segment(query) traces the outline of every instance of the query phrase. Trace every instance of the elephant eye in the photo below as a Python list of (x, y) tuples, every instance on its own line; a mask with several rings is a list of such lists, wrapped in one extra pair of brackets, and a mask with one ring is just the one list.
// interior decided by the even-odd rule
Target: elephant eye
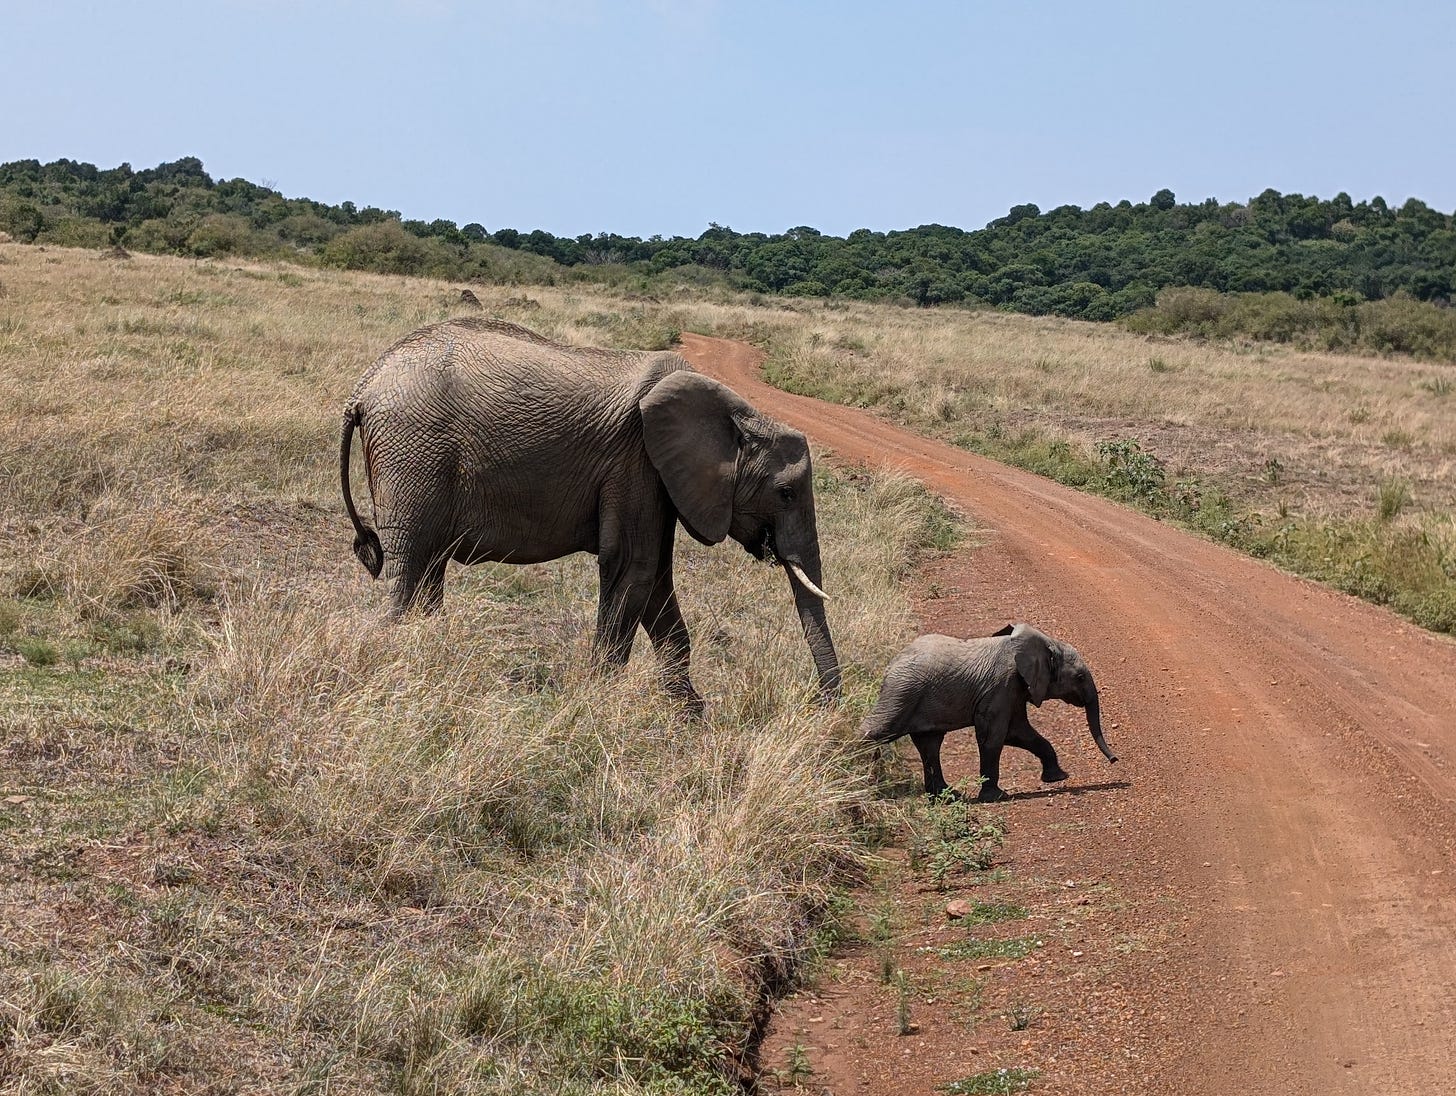
[(790, 486), (779, 486), (778, 491), (779, 497), (786, 502), (792, 502), (795, 497), (794, 489)]

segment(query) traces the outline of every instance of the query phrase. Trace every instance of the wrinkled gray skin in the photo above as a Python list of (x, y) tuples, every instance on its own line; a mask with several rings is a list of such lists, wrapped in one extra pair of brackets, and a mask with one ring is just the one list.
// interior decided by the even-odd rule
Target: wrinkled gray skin
[[(840, 671), (821, 596), (810, 587), (822, 586), (809, 450), (804, 436), (761, 414), (724, 385), (697, 373), (679, 355), (566, 347), (513, 324), (464, 317), (422, 328), (390, 347), (358, 384), (345, 409), (340, 461), (344, 499), (356, 532), (354, 552), (372, 575), (392, 578), (392, 613), (440, 608), (447, 562), (537, 563), (583, 550), (599, 556), (600, 590), (595, 651), (608, 666), (627, 662), (638, 625), (645, 629), (659, 655), (667, 688), (697, 712), (703, 707), (689, 677), (690, 640), (673, 587), (673, 542), (678, 520), (700, 543), (715, 544), (730, 536), (758, 559), (774, 558), (784, 565), (825, 699), (839, 695)], [(350, 437), (358, 427), (377, 531), (359, 517), (350, 494)]]
[(925, 793), (936, 796), (947, 789), (940, 765), (940, 746), (946, 733), (974, 725), (979, 750), (982, 781), (978, 801), (997, 801), (1008, 797), (999, 785), (1000, 755), (1007, 744), (1029, 751), (1042, 762), (1044, 783), (1068, 779), (1050, 742), (1030, 725), (1026, 704), (1038, 705), (1050, 697), (1084, 708), (1094, 741), (1109, 761), (1116, 761), (1102, 734), (1098, 693), (1093, 676), (1075, 649), (1025, 624), (1009, 625), (991, 637), (962, 640), (939, 634), (920, 635), (889, 664), (877, 703), (860, 728), (865, 740), (883, 744), (909, 734), (923, 762)]

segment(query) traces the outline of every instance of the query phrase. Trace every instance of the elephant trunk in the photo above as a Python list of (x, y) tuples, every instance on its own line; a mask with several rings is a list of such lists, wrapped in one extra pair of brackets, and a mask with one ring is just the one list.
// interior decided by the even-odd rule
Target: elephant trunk
[(819, 695), (825, 703), (839, 699), (841, 693), (841, 671), (829, 628), (825, 606), (825, 595), (820, 587), (822, 576), (817, 550), (810, 553), (811, 558), (800, 561), (782, 560), (793, 592), (796, 607), (819, 676)]
[(1085, 706), (1088, 727), (1095, 743), (1099, 749), (1109, 761), (1114, 763), (1118, 761), (1118, 757), (1110, 749), (1105, 740), (1101, 724), (1100, 713), (1100, 703), (1094, 687), (1090, 698)]

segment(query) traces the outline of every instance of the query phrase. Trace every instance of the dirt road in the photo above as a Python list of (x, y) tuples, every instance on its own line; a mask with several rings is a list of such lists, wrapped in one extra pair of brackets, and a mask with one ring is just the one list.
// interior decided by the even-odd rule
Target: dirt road
[[(914, 435), (870, 414), (781, 392), (760, 381), (758, 352), (741, 344), (685, 334), (684, 353), (700, 370), (724, 380), (763, 410), (799, 428), (841, 463), (903, 469), (966, 512), (990, 537), (939, 567), (933, 581), (942, 595), (922, 602), (922, 627), (966, 636), (1024, 618), (1077, 645), (1099, 676), (1110, 738), (1123, 763), (1107, 768), (1070, 716), (1058, 741), (1075, 782), (1066, 795), (1021, 796), (1006, 806), (1020, 846), (1044, 841), (1042, 871), (1081, 871), (1128, 895), (1139, 920), (1163, 909), (1168, 924), (1153, 955), (1111, 954), (1096, 987), (1072, 994), (1084, 1012), (1049, 1029), (1067, 1052), (1042, 1072), (1051, 1091), (1181, 1093), (1456, 1093), (1456, 647), (1374, 607), (1304, 581), (1101, 499)], [(896, 1073), (841, 1046), (836, 1067), (844, 1091), (897, 1091)], [(947, 739), (947, 773), (974, 773), (974, 743), (965, 734)], [(1030, 766), (1006, 786), (1015, 793), (1037, 790)]]

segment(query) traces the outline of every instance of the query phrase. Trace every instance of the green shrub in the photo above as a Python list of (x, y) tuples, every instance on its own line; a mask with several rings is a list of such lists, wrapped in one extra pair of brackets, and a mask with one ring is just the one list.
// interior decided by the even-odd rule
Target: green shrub
[(60, 656), (56, 646), (42, 639), (34, 637), (21, 637), (14, 640), (14, 647), (27, 663), (34, 666), (43, 667), (53, 665), (58, 661)]
[(186, 240), (186, 250), (191, 254), (203, 258), (221, 255), (257, 253), (261, 249), (253, 246), (251, 229), (248, 223), (240, 217), (219, 214), (206, 217), (191, 231)]
[(48, 223), (42, 235), (42, 242), (59, 246), (98, 249), (108, 246), (113, 240), (110, 226), (86, 218), (71, 216), (60, 216)]
[(1173, 287), (1157, 293), (1156, 304), (1125, 317), (1124, 326), (1135, 333), (1168, 335), (1176, 333), (1195, 334), (1207, 337), (1216, 333), (1228, 306), (1228, 298), (1215, 290), (1190, 287)]
[(986, 959), (1016, 959), (1023, 958), (1042, 945), (1042, 940), (1032, 937), (1003, 939), (985, 939), (973, 938), (930, 948), (940, 958), (951, 960)]
[(951, 1096), (1006, 1096), (1026, 1090), (1032, 1080), (1039, 1076), (1036, 1070), (1016, 1068), (1003, 1068), (977, 1074), (953, 1082), (937, 1085), (937, 1090)]
[(1401, 607), (1414, 622), (1433, 631), (1456, 635), (1456, 583), (1449, 583), (1444, 586), (1421, 594), (1404, 596), (1400, 600)]
[(142, 654), (160, 648), (163, 636), (161, 626), (153, 619), (141, 613), (128, 613), (98, 621), (92, 624), (90, 631), (91, 640), (105, 650), (115, 654)]
[(964, 924), (988, 924), (1014, 920), (1026, 919), (1028, 912), (1026, 908), (1018, 904), (1005, 901), (975, 902), (963, 919)]
[(1429, 360), (1456, 361), (1456, 312), (1429, 302), (1416, 300), (1403, 293), (1387, 299), (1365, 302), (1359, 306), (1360, 346), (1377, 352), (1403, 352)]
[(391, 274), (422, 275), (429, 265), (430, 251), (425, 241), (406, 232), (398, 221), (389, 220), (350, 229), (331, 239), (322, 249), (322, 259), (329, 266)]
[(911, 866), (928, 874), (937, 890), (944, 890), (950, 877), (987, 871), (992, 867), (996, 853), (1004, 842), (1006, 827), (1001, 819), (985, 815), (977, 805), (946, 795), (929, 802), (912, 819), (913, 832), (909, 849)]
[(21, 242), (31, 243), (35, 241), (45, 227), (45, 219), (40, 209), (28, 200), (9, 198), (0, 203), (0, 228)]
[(1104, 481), (1110, 493), (1119, 497), (1152, 500), (1162, 492), (1166, 476), (1165, 467), (1160, 459), (1153, 454), (1144, 450), (1136, 439), (1109, 439), (1097, 442), (1096, 452), (1105, 464)]
[(1408, 483), (1401, 479), (1393, 479), (1382, 484), (1378, 490), (1377, 513), (1380, 521), (1389, 522), (1399, 515), (1411, 499)]
[(1360, 302), (1350, 293), (1303, 299), (1287, 292), (1223, 293), (1207, 288), (1177, 287), (1160, 291), (1154, 304), (1122, 318), (1123, 327), (1138, 334), (1183, 335), (1207, 339), (1248, 338), (1290, 344), (1300, 348), (1333, 351), (1397, 352), (1435, 361), (1456, 361), (1456, 314), (1449, 307), (1399, 294), (1389, 298)]

